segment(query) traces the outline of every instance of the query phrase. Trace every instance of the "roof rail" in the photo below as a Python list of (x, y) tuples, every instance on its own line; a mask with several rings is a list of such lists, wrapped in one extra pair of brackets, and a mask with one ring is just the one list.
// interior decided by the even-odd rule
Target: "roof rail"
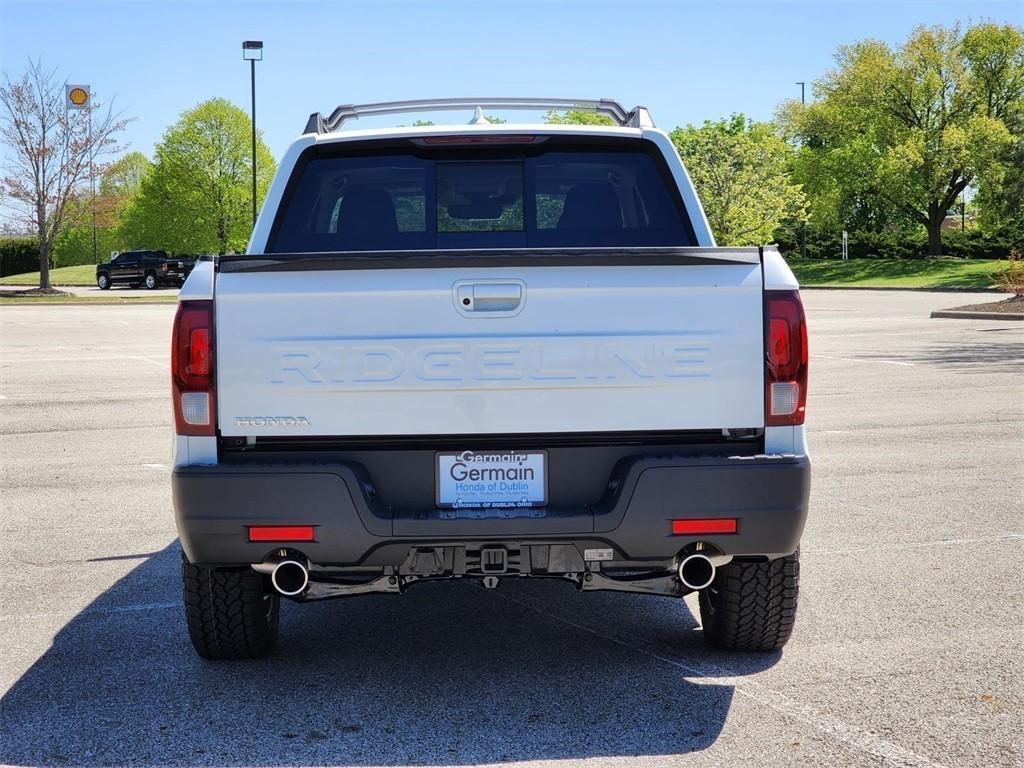
[(326, 119), (319, 111), (311, 114), (303, 132), (320, 134), (334, 131), (341, 127), (345, 121), (366, 116), (427, 111), (445, 111), (477, 108), (534, 110), (538, 109), (591, 111), (608, 116), (619, 126), (650, 127), (654, 125), (646, 108), (639, 106), (628, 112), (618, 101), (607, 99), (563, 99), (499, 97), (455, 98), (414, 100), (385, 102), (356, 105), (339, 105)]

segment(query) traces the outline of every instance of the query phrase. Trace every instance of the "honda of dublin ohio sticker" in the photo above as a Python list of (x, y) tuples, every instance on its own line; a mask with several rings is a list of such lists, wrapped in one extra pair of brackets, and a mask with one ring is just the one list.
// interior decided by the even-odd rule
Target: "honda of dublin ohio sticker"
[(437, 505), (443, 508), (499, 508), (544, 506), (546, 502), (546, 453), (542, 451), (466, 451), (454, 453), (438, 453), (437, 458)]

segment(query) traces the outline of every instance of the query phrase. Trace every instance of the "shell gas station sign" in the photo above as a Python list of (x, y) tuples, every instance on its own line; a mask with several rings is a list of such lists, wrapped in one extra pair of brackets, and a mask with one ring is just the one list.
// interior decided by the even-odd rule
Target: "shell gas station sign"
[(89, 85), (78, 85), (66, 84), (66, 107), (69, 109), (85, 109), (89, 107), (91, 103), (91, 91)]

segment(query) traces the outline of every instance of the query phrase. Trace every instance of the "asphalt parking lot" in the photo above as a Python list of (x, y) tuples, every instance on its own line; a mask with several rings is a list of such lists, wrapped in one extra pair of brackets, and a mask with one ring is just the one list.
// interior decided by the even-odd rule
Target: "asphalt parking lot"
[(285, 605), (278, 653), (260, 662), (209, 664), (195, 657), (185, 635), (179, 591), (179, 557), (171, 513), (167, 350), (173, 305), (0, 307), (0, 560), (5, 586), (0, 592), (0, 763), (14, 765), (464, 765), (504, 763), (584, 766), (1020, 766), (1024, 760), (1024, 330), (1020, 322), (928, 320), (931, 309), (986, 300), (984, 296), (891, 292), (808, 291), (812, 354), (809, 430), (814, 466), (811, 517), (803, 542), (801, 606), (794, 638), (782, 654), (747, 656), (709, 652), (702, 643), (694, 603), (620, 594), (580, 595), (565, 583), (507, 582), (491, 593), (471, 583), (424, 585), (402, 597), (380, 596), (308, 606)]

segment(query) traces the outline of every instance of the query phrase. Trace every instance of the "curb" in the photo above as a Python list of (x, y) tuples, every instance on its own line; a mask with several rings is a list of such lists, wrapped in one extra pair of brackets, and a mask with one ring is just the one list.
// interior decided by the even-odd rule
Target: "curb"
[(983, 311), (936, 310), (932, 312), (930, 318), (969, 319), (997, 320), (1018, 321), (1024, 321), (1024, 313), (989, 312)]
[[(16, 290), (28, 288), (38, 287), (38, 281), (31, 283), (23, 283), (21, 284), (7, 283), (0, 285), (0, 290)], [(96, 287), (94, 282), (89, 283), (51, 283), (51, 287), (56, 288), (93, 287)]]
[(0, 307), (23, 306), (92, 306), (96, 305), (103, 306), (125, 306), (170, 305), (179, 303), (177, 297), (166, 300), (147, 300), (143, 301), (130, 299), (115, 300), (93, 299), (86, 298), (68, 301), (38, 301), (36, 297), (26, 297), (24, 298), (0, 299)]
[(824, 290), (897, 291), (931, 292), (938, 293), (1005, 293), (1001, 289), (988, 287), (913, 287), (879, 286), (837, 285), (806, 285), (800, 284), (800, 290)]

